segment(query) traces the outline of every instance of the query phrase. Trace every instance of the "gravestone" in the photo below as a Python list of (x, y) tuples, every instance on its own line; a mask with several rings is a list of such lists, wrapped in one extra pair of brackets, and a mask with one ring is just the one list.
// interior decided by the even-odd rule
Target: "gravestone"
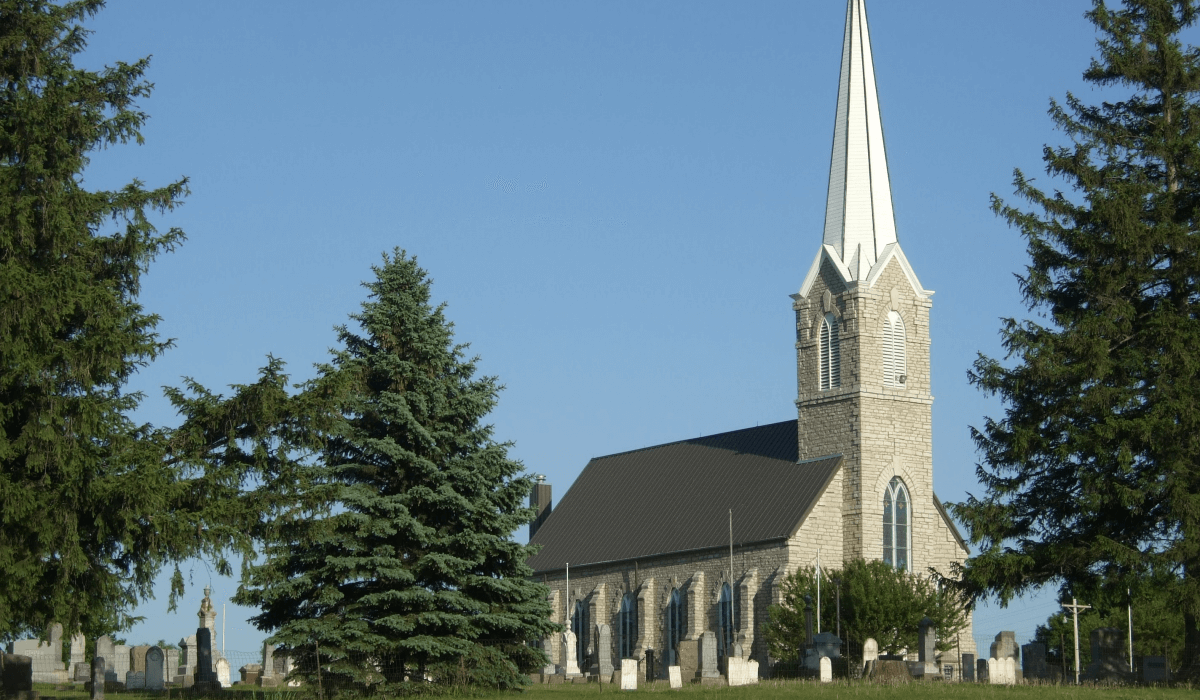
[(990, 657), (998, 659), (1008, 657), (1017, 658), (1019, 654), (1019, 648), (1015, 639), (1015, 632), (1011, 631), (1003, 631), (996, 635), (995, 640), (991, 645), (990, 650)]
[(727, 684), (731, 687), (741, 686), (749, 684), (748, 671), (748, 664), (743, 658), (736, 656), (732, 656), (726, 659), (726, 672)]
[(151, 646), (146, 652), (144, 657), (145, 669), (145, 688), (148, 690), (161, 690), (165, 688), (166, 667), (165, 656), (163, 650), (157, 646)]
[(70, 638), (70, 665), (73, 670), (77, 665), (85, 663), (85, 656), (86, 638), (82, 633), (78, 632)]
[(143, 671), (127, 671), (125, 679), (125, 690), (144, 690), (146, 687), (146, 673)]
[(563, 654), (564, 652), (563, 674), (568, 678), (573, 678), (581, 675), (576, 657), (577, 653), (576, 641), (576, 635), (568, 628), (562, 635)]
[(277, 680), (274, 667), (274, 654), (275, 646), (265, 641), (263, 647), (262, 668), (258, 683), (262, 687), (271, 687), (277, 684)]
[(247, 664), (239, 669), (241, 683), (247, 685), (256, 685), (262, 673), (262, 664)]
[(146, 668), (145, 666), (146, 662), (145, 657), (147, 651), (151, 648), (150, 645), (138, 645), (130, 647), (129, 657), (129, 671), (136, 672), (145, 672)]
[(976, 662), (976, 680), (979, 682), (990, 683), (990, 679), (988, 673), (990, 666), (987, 659), (978, 659)]
[(1143, 681), (1147, 683), (1164, 683), (1168, 681), (1167, 664), (1167, 660), (1165, 656), (1148, 656), (1143, 658)]
[(211, 630), (206, 627), (197, 628), (197, 646), (195, 680), (193, 687), (197, 692), (212, 692), (220, 689), (213, 663)]
[(1003, 669), (1003, 665), (995, 658), (989, 658), (987, 661), (987, 680), (989, 684), (1004, 684)]
[(670, 666), (668, 669), (668, 676), (671, 689), (682, 689), (682, 674), (680, 666)]
[[(106, 680), (116, 680), (112, 661), (115, 655), (115, 647), (110, 636), (103, 635), (96, 640), (95, 647), (95, 656), (102, 657), (105, 661), (105, 672)], [(113, 677), (109, 678), (108, 675), (109, 671), (113, 671)], [(93, 664), (93, 676), (94, 674), (94, 662)]]
[(611, 627), (607, 624), (597, 624), (595, 631), (597, 646), (594, 657), (596, 661), (593, 672), (598, 674), (600, 678), (611, 678), (614, 671), (612, 660), (612, 636)]
[(1050, 675), (1046, 661), (1046, 646), (1042, 643), (1034, 642), (1021, 646), (1022, 670), (1023, 679), (1048, 679)]
[(73, 681), (76, 683), (87, 683), (90, 679), (90, 664), (83, 662), (74, 664), (74, 672)]
[(700, 639), (700, 661), (697, 675), (701, 678), (715, 679), (720, 677), (718, 657), (717, 640), (715, 633), (711, 631), (704, 631)]
[(868, 638), (863, 645), (863, 663), (878, 660), (879, 652), (878, 642), (873, 638)]
[(975, 659), (974, 654), (961, 654), (962, 680), (971, 682), (975, 681)]
[(700, 639), (689, 640), (685, 639), (679, 642), (676, 649), (675, 665), (680, 666), (682, 677), (690, 681), (699, 677), (700, 669)]
[(113, 646), (113, 655), (107, 663), (106, 677), (110, 680), (123, 684), (127, 673), (130, 669), (130, 647), (126, 645), (117, 644)]
[(0, 692), (6, 697), (15, 697), (23, 693), (32, 693), (33, 675), (33, 659), (26, 655), (22, 655), (5, 653), (0, 655)]
[(833, 681), (832, 672), (832, 662), (829, 657), (821, 657), (819, 664), (819, 674), (820, 682), (825, 683), (829, 683)]
[(937, 664), (936, 655), (936, 629), (932, 620), (928, 617), (924, 617), (919, 623), (918, 632), (918, 660), (910, 665), (910, 671), (914, 677), (929, 680), (939, 677), (940, 671)]
[(46, 631), (47, 643), (36, 639), (16, 640), (9, 645), (9, 652), (14, 655), (27, 656), (31, 659), (33, 682), (44, 683), (66, 683), (69, 679), (66, 667), (62, 660), (62, 625), (54, 622)]
[(759, 662), (752, 659), (747, 661), (747, 674), (750, 684), (757, 684), (759, 681)]
[[(293, 660), (290, 655), (284, 657), (282, 661), (282, 674), (284, 678), (289, 678), (293, 671)], [(287, 687), (299, 687), (302, 683), (299, 678), (290, 678), (287, 682)], [(425, 680), (429, 680), (428, 676)]]
[(192, 687), (195, 681), (195, 674), (197, 666), (198, 648), (196, 635), (191, 635), (179, 641), (180, 650), (179, 661), (175, 682), (184, 687)]
[(1124, 633), (1118, 628), (1099, 628), (1093, 630), (1090, 637), (1092, 662), (1087, 666), (1084, 676), (1089, 680), (1127, 680), (1129, 676), (1129, 664), (1125, 654)]
[(103, 700), (105, 687), (106, 675), (106, 661), (104, 657), (98, 655), (93, 657), (91, 669), (92, 670), (91, 691), (90, 695), (92, 700)]
[(732, 645), (732, 649), (730, 654), (731, 656), (744, 659), (745, 655), (743, 651), (743, 646), (741, 642), (736, 642)]
[(639, 670), (637, 659), (621, 659), (621, 690), (637, 690), (637, 686)]
[(162, 650), (165, 658), (164, 663), (164, 683), (172, 681), (180, 665), (180, 650), (177, 648), (167, 648)]
[(231, 687), (231, 671), (229, 661), (223, 657), (219, 657), (215, 663), (215, 670), (217, 681), (222, 688), (226, 688)]

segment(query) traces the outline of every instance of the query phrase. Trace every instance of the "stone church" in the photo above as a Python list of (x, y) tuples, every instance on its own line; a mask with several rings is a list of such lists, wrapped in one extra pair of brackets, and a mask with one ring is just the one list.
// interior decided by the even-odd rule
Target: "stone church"
[[(933, 293), (922, 286), (897, 237), (864, 0), (848, 0), (823, 236), (795, 295), (797, 378), (797, 419), (592, 459), (558, 504), (551, 508), (550, 485), (538, 483), (531, 498), (540, 515), (531, 526), (531, 542), (542, 547), (529, 561), (536, 578), (550, 586), (554, 621), (570, 625), (577, 636), (575, 656), (585, 672), (601, 658), (641, 658), (653, 648), (662, 666), (694, 660), (700, 636), (713, 631), (721, 658), (733, 652), (757, 661), (765, 676), (771, 666), (762, 632), (769, 606), (781, 601), (780, 583), (788, 573), (821, 561), (826, 569), (853, 558), (879, 559), (912, 572), (942, 571), (966, 558), (969, 549), (933, 491), (929, 319)], [(568, 661), (561, 635), (544, 643), (560, 670)], [(943, 655), (942, 665), (958, 666), (957, 650)]]

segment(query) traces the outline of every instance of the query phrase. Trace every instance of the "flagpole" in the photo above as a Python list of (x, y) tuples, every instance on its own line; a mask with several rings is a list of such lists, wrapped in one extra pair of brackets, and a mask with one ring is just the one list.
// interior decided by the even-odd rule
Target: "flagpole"
[(817, 607), (816, 611), (817, 615), (816, 626), (818, 635), (821, 630), (820, 624), (821, 618), (820, 584), (821, 580), (820, 557), (820, 547), (817, 548), (816, 567), (816, 577)]
[[(730, 576), (729, 580), (730, 590), (730, 600), (729, 604), (730, 626), (736, 636), (736, 629), (734, 629), (734, 623), (735, 619), (734, 612), (734, 607), (735, 601), (733, 572), (734, 568), (733, 555), (732, 522), (732, 509), (729, 510), (729, 570)], [(732, 643), (733, 639), (728, 641)]]

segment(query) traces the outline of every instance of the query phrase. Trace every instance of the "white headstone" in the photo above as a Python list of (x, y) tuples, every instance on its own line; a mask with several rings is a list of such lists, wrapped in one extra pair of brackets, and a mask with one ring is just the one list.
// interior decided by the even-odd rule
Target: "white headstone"
[(621, 659), (621, 690), (637, 690), (639, 664), (637, 659)]
[(125, 690), (146, 689), (146, 676), (145, 672), (135, 671), (130, 671), (126, 673), (125, 680)]
[(117, 680), (123, 682), (127, 673), (132, 669), (130, 667), (131, 657), (130, 653), (131, 647), (127, 645), (113, 645), (114, 656), (109, 665), (111, 670), (115, 673)]
[(81, 633), (77, 633), (71, 636), (70, 645), (70, 662), (72, 669), (78, 664), (84, 663), (85, 655), (86, 637)]
[(1004, 684), (1002, 665), (996, 658), (987, 658), (987, 672), (989, 684)]
[(669, 666), (668, 671), (670, 686), (673, 689), (682, 689), (682, 681), (681, 668), (678, 666)]
[(863, 663), (865, 663), (878, 660), (879, 652), (878, 642), (874, 638), (869, 638), (864, 642), (863, 649)]
[(820, 681), (823, 683), (828, 683), (833, 681), (832, 673), (832, 665), (831, 660), (827, 657), (820, 657)]
[(727, 682), (730, 687), (746, 685), (749, 683), (748, 672), (748, 666), (746, 660), (736, 656), (731, 656), (726, 661), (727, 669)]
[(145, 659), (146, 666), (145, 679), (145, 688), (148, 690), (163, 690), (165, 685), (164, 682), (166, 676), (165, 669), (165, 656), (163, 650), (157, 646), (153, 646), (146, 652)]
[(217, 659), (215, 663), (217, 679), (222, 688), (227, 688), (231, 686), (231, 672), (230, 665), (227, 659), (222, 657)]
[(747, 662), (747, 671), (749, 682), (756, 685), (759, 681), (759, 662), (752, 659)]
[(1002, 660), (1004, 668), (1004, 683), (1007, 685), (1015, 685), (1016, 681), (1016, 660), (1012, 657), (1007, 657)]

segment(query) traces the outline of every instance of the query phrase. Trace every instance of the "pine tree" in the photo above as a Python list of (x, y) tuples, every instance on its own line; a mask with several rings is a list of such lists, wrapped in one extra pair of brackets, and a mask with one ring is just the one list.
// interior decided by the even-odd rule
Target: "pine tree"
[(311, 500), (281, 517), (280, 538), (267, 546), (264, 563), (254, 568), (238, 599), (263, 609), (252, 621), (298, 660), (299, 673), (324, 686), (376, 687), (427, 678), (451, 683), (462, 680), (497, 687), (512, 687), (545, 658), (525, 642), (542, 639), (552, 631), (546, 588), (529, 580), (529, 547), (513, 541), (513, 533), (533, 517), (524, 500), (533, 485), (519, 463), (507, 458), (508, 445), (494, 442), (491, 427), (481, 422), (495, 405), (499, 387), (494, 377), (476, 377), (476, 359), (466, 359), (441, 306), (431, 307), (431, 282), (415, 260), (398, 249), (377, 268), (361, 313), (353, 316), (362, 333), (343, 327), (338, 332), (344, 347), (322, 373), (346, 386), (345, 423), (334, 431), (306, 492)]
[(987, 492), (953, 508), (982, 550), (965, 564), (963, 583), (973, 595), (994, 595), (1005, 603), (1018, 593), (1054, 581), (1065, 588), (1137, 587), (1150, 571), (1174, 571), (1180, 576), (1179, 603), (1186, 620), (1186, 663), (1195, 669), (1200, 658), (1200, 335), (1200, 199), (1200, 52), (1181, 43), (1180, 34), (1197, 23), (1196, 0), (1127, 0), (1114, 10), (1098, 0), (1086, 15), (1099, 31), (1098, 54), (1084, 74), (1085, 81), (1112, 91), (1115, 101), (1090, 106), (1073, 95), (1049, 109), (1054, 123), (1072, 139), (1069, 146), (1043, 149), (1047, 173), (1067, 183), (1066, 191), (1043, 192), (1018, 170), (1015, 175), (1016, 193), (1032, 205), (1028, 212), (993, 197), (994, 210), (1025, 236), (1031, 260), (1019, 284), (1035, 320), (1005, 319), (1001, 333), (1008, 360), (979, 357), (970, 378), (979, 389), (1003, 399), (1004, 416), (973, 432), (983, 460), (977, 472)]

